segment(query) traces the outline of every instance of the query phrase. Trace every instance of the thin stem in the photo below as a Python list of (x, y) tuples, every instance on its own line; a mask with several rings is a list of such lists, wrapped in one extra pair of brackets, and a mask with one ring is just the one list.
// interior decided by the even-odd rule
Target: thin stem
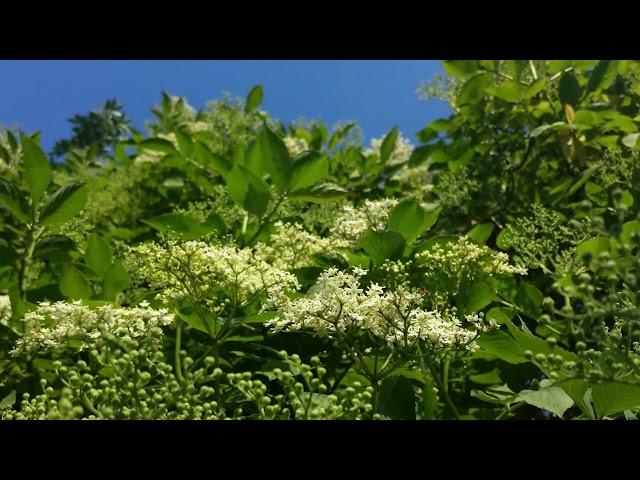
[(526, 405), (526, 402), (522, 402), (511, 408), (507, 405), (502, 412), (496, 417), (496, 421), (501, 419), (505, 417), (504, 416), (517, 410), (523, 406)]
[(286, 196), (282, 194), (277, 201), (276, 204), (269, 214), (265, 217), (256, 232), (252, 236), (246, 243), (247, 245), (251, 245), (258, 237), (262, 232), (269, 222), (271, 218), (275, 213), (284, 200)]
[(181, 357), (180, 359), (181, 343), (182, 321), (179, 319), (176, 331), (175, 351), (174, 354), (175, 365), (176, 377), (181, 384), (184, 380), (182, 372)]
[(424, 357), (432, 376), (436, 382), (439, 390), (442, 394), (446, 404), (447, 404), (453, 414), (455, 419), (460, 420), (460, 416), (447, 391), (437, 371), (437, 370), (430, 357), (428, 355)]

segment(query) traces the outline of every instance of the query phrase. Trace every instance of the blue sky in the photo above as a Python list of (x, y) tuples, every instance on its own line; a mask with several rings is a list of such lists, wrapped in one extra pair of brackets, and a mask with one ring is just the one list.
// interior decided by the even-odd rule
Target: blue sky
[(185, 96), (191, 105), (200, 108), (226, 91), (244, 97), (253, 85), (260, 83), (265, 86), (265, 97), (262, 108), (281, 121), (288, 122), (302, 117), (320, 118), (330, 125), (341, 120), (357, 120), (363, 128), (367, 140), (382, 135), (395, 125), (415, 143), (414, 134), (431, 121), (449, 114), (447, 105), (438, 101), (425, 102), (418, 99), (415, 90), (421, 80), (427, 80), (443, 69), (439, 61), (300, 61), (296, 60), (218, 61), (47, 61), (0, 61), (0, 123), (10, 126), (19, 126), (28, 132), (42, 130), (44, 147), (48, 152), (56, 140), (68, 136), (71, 130), (67, 119), (77, 113), (85, 113), (97, 107), (106, 99), (115, 98), (125, 106), (125, 111), (136, 127), (142, 128), (145, 120), (152, 118), (150, 110), (159, 100), (161, 91), (165, 90), (174, 95)]

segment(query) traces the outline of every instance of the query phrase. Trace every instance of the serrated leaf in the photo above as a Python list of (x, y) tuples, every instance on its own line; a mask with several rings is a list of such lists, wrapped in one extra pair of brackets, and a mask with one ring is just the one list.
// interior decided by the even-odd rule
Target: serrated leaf
[(159, 138), (149, 138), (140, 142), (138, 145), (140, 150), (150, 150), (159, 152), (167, 154), (179, 155), (179, 153), (173, 144), (173, 143), (167, 140)]
[(231, 164), (224, 158), (211, 152), (208, 147), (201, 142), (195, 141), (193, 148), (193, 156), (197, 163), (222, 175), (231, 169)]
[(33, 206), (38, 205), (45, 192), (52, 178), (52, 169), (49, 160), (38, 144), (34, 140), (21, 133), (21, 139), (23, 156), (25, 189), (30, 193), (33, 201)]
[(348, 191), (342, 187), (333, 183), (328, 182), (324, 182), (307, 189), (303, 189), (289, 195), (289, 198), (293, 200), (309, 202), (322, 204), (331, 202), (343, 198), (348, 195)]
[(87, 265), (96, 273), (100, 276), (102, 276), (107, 268), (111, 265), (112, 257), (112, 253), (108, 243), (96, 234), (93, 234), (89, 239), (84, 258)]
[(69, 220), (79, 213), (85, 207), (87, 200), (87, 190), (84, 184), (79, 182), (74, 181), (66, 184), (48, 199), (42, 210), (40, 217), (40, 224), (54, 227), (62, 224)]
[(380, 163), (384, 165), (387, 163), (392, 154), (395, 149), (399, 133), (398, 128), (394, 127), (385, 137), (381, 145), (380, 150)]
[(216, 223), (206, 224), (202, 224), (185, 215), (176, 213), (169, 213), (160, 215), (148, 220), (142, 221), (160, 232), (175, 238), (186, 240), (196, 240), (219, 230), (220, 226)]
[(255, 111), (259, 107), (263, 100), (264, 94), (264, 90), (262, 85), (255, 85), (248, 94), (246, 98), (245, 107), (245, 112), (248, 113)]
[(485, 244), (490, 237), (493, 232), (495, 228), (494, 224), (490, 223), (485, 223), (474, 226), (466, 235), (467, 237), (481, 244)]
[(493, 82), (492, 74), (488, 73), (479, 73), (468, 80), (463, 86), (460, 92), (457, 102), (459, 106), (474, 104), (483, 98), (488, 93), (487, 89)]
[(295, 192), (314, 185), (325, 178), (329, 173), (329, 162), (327, 157), (316, 152), (307, 152), (296, 158), (293, 163), (291, 175), (289, 179), (289, 191)]
[(228, 188), (230, 197), (241, 207), (250, 213), (260, 217), (266, 212), (267, 207), (270, 196), (270, 191), (268, 185), (258, 176), (250, 170), (239, 164), (235, 164), (232, 169), (223, 175)]
[(404, 237), (407, 242), (411, 242), (421, 234), (425, 228), (425, 211), (416, 201), (410, 200), (406, 200), (396, 205), (389, 215), (387, 225), (387, 229), (400, 233)]
[(574, 401), (565, 393), (563, 389), (555, 386), (551, 386), (537, 390), (524, 390), (518, 393), (518, 398), (523, 401), (538, 408), (550, 411), (559, 417), (563, 415), (565, 411), (574, 405)]
[(360, 240), (360, 244), (365, 251), (371, 258), (374, 264), (379, 265), (388, 259), (398, 259), (402, 254), (406, 243), (402, 235), (394, 231), (380, 232), (368, 230)]
[(15, 404), (16, 400), (16, 392), (15, 390), (11, 390), (8, 395), (5, 396), (0, 402), (0, 411), (4, 410), (9, 409)]
[(282, 190), (286, 190), (291, 172), (291, 159), (286, 146), (281, 138), (273, 132), (265, 125), (258, 139), (261, 157), (264, 166), (264, 170), (268, 172), (273, 180), (274, 184)]
[(75, 249), (75, 244), (72, 239), (62, 235), (48, 235), (39, 240), (34, 249), (33, 257), (36, 258), (52, 261), (61, 261), (70, 260), (69, 252), (74, 251)]
[(0, 204), (6, 208), (19, 220), (24, 223), (29, 223), (29, 207), (26, 198), (17, 185), (10, 181), (0, 177)]
[(393, 375), (384, 380), (380, 386), (379, 399), (379, 404), (380, 412), (392, 419), (396, 420), (415, 420), (416, 416), (415, 407), (415, 392), (410, 380), (403, 376)]
[(568, 72), (563, 74), (560, 79), (558, 92), (560, 100), (563, 104), (569, 104), (574, 107), (577, 107), (581, 97), (582, 93), (580, 85), (575, 76), (572, 73)]
[(102, 296), (105, 300), (114, 300), (117, 294), (129, 287), (131, 281), (129, 274), (121, 262), (116, 262), (107, 267), (104, 273)]
[(59, 288), (62, 294), (71, 299), (90, 299), (92, 292), (89, 283), (82, 273), (76, 268), (71, 265), (67, 265), (63, 271), (60, 281)]
[(632, 133), (622, 138), (622, 142), (626, 147), (634, 149), (638, 144), (638, 140), (640, 137), (640, 133)]
[(465, 80), (470, 77), (478, 71), (478, 60), (447, 60), (443, 62), (444, 68), (448, 74), (460, 79)]

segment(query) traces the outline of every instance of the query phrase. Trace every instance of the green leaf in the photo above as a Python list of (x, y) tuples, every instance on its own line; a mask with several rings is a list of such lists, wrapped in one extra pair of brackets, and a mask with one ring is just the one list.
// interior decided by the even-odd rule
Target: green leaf
[(348, 133), (356, 124), (354, 123), (349, 123), (334, 132), (330, 139), (328, 149), (332, 149), (338, 146), (339, 142), (346, 137)]
[(197, 240), (219, 230), (220, 226), (216, 223), (206, 224), (202, 224), (185, 215), (176, 213), (169, 213), (160, 215), (148, 220), (142, 221), (160, 232), (175, 238), (186, 240)]
[(289, 195), (290, 200), (302, 201), (316, 203), (320, 204), (332, 202), (345, 197), (349, 192), (341, 186), (328, 182), (323, 182), (310, 188), (297, 191)]
[(106, 300), (115, 300), (116, 294), (126, 289), (130, 285), (131, 281), (129, 274), (121, 262), (112, 263), (105, 271), (103, 282), (102, 297)]
[(489, 310), (486, 315), (486, 318), (491, 321), (494, 321), (499, 324), (505, 324), (509, 321), (512, 320), (515, 315), (515, 309), (511, 307), (494, 307)]
[(478, 337), (477, 342), (481, 350), (489, 353), (511, 364), (527, 363), (527, 359), (523, 355), (524, 351), (511, 336), (504, 332), (499, 330), (493, 330), (483, 333)]
[(613, 81), (617, 73), (617, 62), (610, 60), (600, 60), (593, 69), (590, 75), (587, 85), (585, 95), (608, 87)]
[(19, 220), (24, 223), (29, 223), (29, 207), (26, 199), (19, 187), (12, 182), (1, 177), (0, 178), (0, 204), (6, 208)]
[(379, 232), (368, 229), (360, 240), (360, 244), (365, 251), (371, 258), (374, 264), (379, 265), (383, 263), (387, 259), (397, 259), (402, 255), (405, 245), (405, 239), (398, 233), (393, 231), (383, 232)]
[(260, 342), (264, 340), (264, 336), (260, 335), (252, 336), (239, 336), (235, 336), (225, 337), (222, 343), (233, 342), (240, 342), (251, 343)]
[(187, 158), (191, 156), (193, 152), (194, 144), (190, 136), (186, 133), (176, 129), (175, 134), (178, 142), (178, 146), (180, 153), (183, 157), (187, 157)]
[(583, 379), (569, 379), (556, 382), (554, 385), (562, 388), (581, 410), (588, 418), (595, 419), (595, 414), (592, 407), (590, 398), (591, 394), (588, 382)]
[(72, 239), (61, 235), (48, 235), (39, 240), (34, 250), (33, 257), (50, 261), (69, 261), (71, 258), (69, 254), (70, 252), (75, 250), (75, 245)]
[(469, 287), (465, 304), (465, 310), (467, 314), (481, 310), (495, 300), (496, 296), (493, 288), (488, 283), (481, 281), (479, 281), (474, 283)]
[(560, 101), (564, 104), (569, 104), (576, 108), (578, 104), (582, 94), (580, 86), (575, 76), (572, 73), (568, 72), (562, 75), (559, 84), (559, 95)]
[(640, 235), (640, 221), (636, 220), (632, 220), (623, 224), (621, 228), (620, 239), (622, 243), (628, 246), (632, 247), (638, 243), (638, 240), (634, 241), (632, 239), (632, 235), (636, 234)]
[(203, 321), (197, 314), (195, 310), (189, 308), (187, 309), (181, 309), (176, 312), (179, 317), (191, 327), (204, 333), (209, 333)]
[(463, 86), (460, 92), (457, 102), (459, 106), (474, 104), (481, 100), (488, 92), (487, 90), (493, 82), (492, 74), (488, 73), (479, 73), (468, 80)]
[(255, 85), (251, 90), (247, 96), (245, 104), (245, 112), (248, 113), (255, 111), (259, 107), (263, 100), (264, 94), (263, 85)]
[(579, 244), (576, 248), (577, 255), (583, 259), (586, 255), (590, 255), (592, 259), (596, 257), (603, 252), (609, 251), (610, 245), (609, 238), (598, 236), (592, 239), (587, 240)]
[(173, 143), (167, 140), (159, 138), (150, 138), (142, 141), (138, 144), (140, 150), (150, 150), (168, 154), (178, 155), (179, 153), (173, 144)]
[(196, 162), (205, 167), (213, 170), (223, 175), (231, 169), (231, 164), (224, 158), (211, 152), (207, 146), (200, 142), (196, 141), (193, 148), (193, 154)]
[(491, 93), (498, 98), (510, 103), (518, 103), (522, 100), (523, 96), (523, 89), (521, 85), (517, 82), (512, 80), (507, 80), (501, 84), (497, 87), (491, 89)]
[(40, 216), (40, 224), (54, 227), (62, 224), (69, 220), (80, 212), (86, 204), (87, 200), (87, 190), (83, 183), (73, 181), (63, 186), (53, 195), (48, 200), (44, 206)]
[(638, 138), (640, 138), (640, 133), (632, 133), (622, 138), (622, 143), (627, 147), (632, 149), (636, 147), (638, 144)]
[(291, 171), (291, 160), (287, 149), (282, 139), (265, 125), (258, 139), (262, 160), (266, 171), (270, 174), (276, 186), (283, 190), (287, 188)]
[(546, 85), (546, 79), (541, 77), (532, 83), (527, 89), (524, 94), (525, 99), (530, 99), (542, 91)]
[(259, 217), (261, 217), (266, 211), (270, 196), (270, 191), (268, 185), (259, 177), (250, 170), (239, 164), (235, 164), (231, 170), (223, 175), (229, 191), (229, 196), (241, 207), (247, 211)]
[(405, 200), (397, 205), (390, 213), (387, 225), (387, 229), (400, 233), (404, 237), (407, 242), (411, 242), (423, 232), (425, 227), (425, 211), (415, 200)]
[(520, 283), (520, 287), (516, 296), (516, 301), (518, 305), (528, 315), (535, 318), (541, 314), (541, 307), (544, 296), (538, 288), (529, 282), (524, 281)]
[(585, 194), (594, 204), (599, 206), (603, 206), (607, 204), (607, 198), (606, 191), (599, 185), (590, 181), (585, 184)]
[(423, 232), (425, 232), (432, 228), (438, 219), (441, 209), (440, 207), (425, 212), (424, 220), (420, 230)]
[(108, 243), (105, 240), (94, 233), (89, 239), (87, 248), (84, 256), (85, 262), (95, 273), (102, 277), (106, 269), (111, 265), (112, 257), (112, 253)]
[(595, 407), (600, 418), (627, 410), (635, 409), (640, 407), (640, 385), (627, 384), (617, 383), (604, 383), (592, 385), (592, 399)]
[(92, 292), (89, 283), (81, 272), (71, 265), (67, 265), (63, 271), (60, 281), (59, 288), (62, 294), (71, 299), (90, 299)]
[(382, 414), (394, 420), (415, 420), (416, 416), (415, 409), (415, 392), (410, 380), (403, 376), (393, 375), (384, 380), (380, 386), (379, 399), (379, 407)]
[(397, 127), (393, 127), (390, 131), (385, 137), (381, 145), (380, 150), (380, 163), (384, 165), (387, 163), (393, 152), (396, 146), (397, 139), (399, 134), (399, 131)]
[(563, 415), (566, 410), (573, 406), (574, 402), (564, 391), (563, 389), (555, 386), (548, 387), (542, 388), (538, 390), (524, 390), (518, 393), (518, 398), (533, 406), (549, 411), (560, 417)]
[(7, 409), (9, 409), (15, 404), (16, 400), (16, 392), (15, 390), (11, 390), (8, 395), (5, 396), (0, 402), (0, 411)]
[(23, 154), (23, 159), (25, 175), (24, 182), (24, 187), (31, 195), (34, 207), (38, 205), (46, 190), (52, 178), (52, 170), (49, 160), (36, 141), (21, 133), (21, 138)]
[(327, 157), (316, 152), (306, 152), (294, 160), (290, 179), (289, 177), (289, 191), (294, 192), (314, 185), (326, 177), (329, 173), (329, 162)]
[(478, 71), (478, 60), (448, 60), (443, 62), (444, 69), (448, 74), (460, 79), (465, 80), (470, 77)]
[(485, 244), (490, 237), (493, 232), (495, 228), (494, 224), (490, 223), (485, 223), (474, 226), (466, 235), (467, 237), (481, 244)]

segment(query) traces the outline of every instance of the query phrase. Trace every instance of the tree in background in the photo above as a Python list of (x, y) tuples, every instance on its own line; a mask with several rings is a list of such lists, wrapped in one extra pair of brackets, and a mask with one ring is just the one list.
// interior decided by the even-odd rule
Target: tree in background
[(55, 143), (51, 153), (55, 157), (61, 157), (67, 154), (74, 148), (86, 148), (96, 145), (96, 152), (98, 156), (104, 155), (112, 144), (126, 136), (126, 134), (132, 131), (130, 120), (123, 111), (123, 107), (114, 98), (105, 102), (100, 109), (92, 111), (85, 115), (75, 114), (69, 121), (73, 126), (73, 136), (69, 139), (63, 139)]

